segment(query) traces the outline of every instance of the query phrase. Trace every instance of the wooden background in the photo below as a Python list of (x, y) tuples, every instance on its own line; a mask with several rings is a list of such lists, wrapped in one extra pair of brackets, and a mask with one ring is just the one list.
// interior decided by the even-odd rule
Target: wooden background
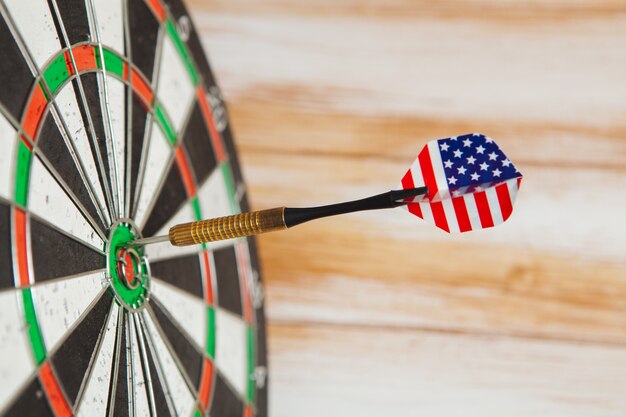
[(477, 131), (493, 136), (526, 176), (512, 219), (497, 229), (452, 237), (400, 211), (354, 215), (321, 221), (260, 238), (269, 325), (271, 416), (626, 416), (626, 26), (626, 1), (558, 1), (304, 0), (191, 0), (194, 19), (228, 103), (253, 207), (312, 205), (362, 197), (394, 187), (426, 140)]

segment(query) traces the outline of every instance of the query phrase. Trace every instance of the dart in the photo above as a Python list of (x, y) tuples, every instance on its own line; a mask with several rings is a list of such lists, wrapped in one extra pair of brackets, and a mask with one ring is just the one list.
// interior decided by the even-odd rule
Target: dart
[(425, 145), (403, 177), (399, 189), (358, 200), (322, 206), (302, 208), (279, 207), (175, 225), (169, 229), (169, 234), (134, 240), (130, 245), (145, 245), (168, 241), (177, 247), (243, 237), (287, 229), (306, 222), (331, 216), (361, 211), (405, 207), (409, 212), (449, 233), (459, 233), (492, 227), (502, 223), (510, 217), (522, 176), (496, 143), (490, 137), (477, 133), (434, 140)]

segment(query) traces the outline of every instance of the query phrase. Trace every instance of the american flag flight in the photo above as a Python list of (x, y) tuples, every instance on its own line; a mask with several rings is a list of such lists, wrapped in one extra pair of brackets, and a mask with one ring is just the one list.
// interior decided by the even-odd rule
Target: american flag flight
[(493, 227), (507, 220), (511, 214), (514, 202), (523, 176), (490, 137), (477, 133), (460, 136), (434, 140), (426, 144), (402, 179), (401, 188), (407, 189), (426, 185), (429, 191), (427, 196), (419, 197), (406, 206), (409, 212), (434, 224), (441, 229), (451, 233), (456, 233)]

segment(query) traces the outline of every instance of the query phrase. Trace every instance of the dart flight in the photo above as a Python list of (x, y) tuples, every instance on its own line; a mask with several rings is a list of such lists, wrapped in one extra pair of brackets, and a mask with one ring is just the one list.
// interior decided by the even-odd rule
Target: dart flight
[(464, 232), (492, 227), (504, 222), (510, 217), (515, 199), (521, 183), (522, 175), (492, 139), (482, 134), (475, 133), (460, 136), (434, 140), (426, 144), (402, 179), (399, 189), (359, 200), (330, 205), (306, 208), (293, 208), (281, 207), (180, 224), (170, 228), (168, 235), (144, 238), (129, 243), (133, 245), (141, 245), (169, 241), (176, 246), (184, 246), (253, 235), (289, 228), (299, 224), (324, 217), (360, 211), (390, 208), (404, 206), (409, 212), (450, 233)]
[(510, 217), (522, 179), (522, 175), (494, 141), (490, 137), (477, 133), (435, 140), (426, 144), (402, 179), (401, 187), (405, 189), (414, 188), (416, 184), (426, 186), (429, 190), (427, 195), (422, 198), (416, 198), (413, 203), (405, 205), (409, 212), (450, 233), (456, 233), (487, 228), (503, 223)]

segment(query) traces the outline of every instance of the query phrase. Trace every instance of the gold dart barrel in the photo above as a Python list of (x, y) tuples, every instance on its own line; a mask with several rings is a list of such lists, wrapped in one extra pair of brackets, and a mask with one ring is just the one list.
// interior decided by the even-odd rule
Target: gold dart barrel
[(284, 218), (284, 213), (285, 207), (274, 208), (205, 220), (177, 225), (169, 229), (169, 239), (172, 244), (176, 246), (185, 246), (254, 235), (288, 228), (287, 227)]

